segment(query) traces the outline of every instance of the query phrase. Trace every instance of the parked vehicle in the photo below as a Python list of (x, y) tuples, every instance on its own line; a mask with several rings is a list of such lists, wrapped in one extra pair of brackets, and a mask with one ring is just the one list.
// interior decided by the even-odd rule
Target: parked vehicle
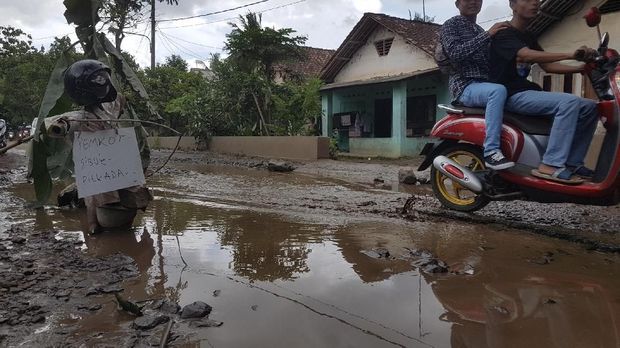
[(539, 166), (547, 144), (553, 120), (553, 116), (526, 116), (505, 112), (501, 142), (502, 152), (516, 164), (514, 168), (501, 171), (486, 170), (482, 154), (485, 131), (484, 110), (461, 107), (439, 105), (449, 114), (434, 126), (431, 134), (441, 140), (439, 144), (428, 143), (423, 152), (427, 157), (418, 170), (423, 170), (432, 165), (431, 174), (432, 187), (435, 195), (445, 207), (460, 211), (476, 211), (487, 205), (490, 201), (522, 199), (543, 202), (567, 202), (596, 205), (612, 205), (620, 202), (620, 57), (617, 51), (607, 48), (610, 34), (606, 33), (602, 36), (599, 51), (600, 56), (586, 70), (599, 99), (598, 108), (600, 119), (607, 130), (592, 180), (579, 185), (567, 185), (538, 178), (530, 175), (531, 170)]

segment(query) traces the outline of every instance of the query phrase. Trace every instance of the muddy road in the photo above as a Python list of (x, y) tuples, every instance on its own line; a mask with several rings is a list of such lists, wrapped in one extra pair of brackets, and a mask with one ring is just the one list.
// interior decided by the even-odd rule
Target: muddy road
[[(475, 215), (459, 215), (444, 211), (431, 196), (429, 186), (402, 186), (397, 183), (398, 168), (409, 162), (371, 162), (325, 161), (298, 164), (296, 172), (285, 174), (268, 172), (262, 160), (209, 154), (180, 154), (161, 172), (148, 181), (155, 198), (145, 213), (138, 215), (132, 230), (87, 235), (83, 212), (49, 207), (37, 210), (28, 207), (33, 198), (32, 186), (24, 180), (23, 153), (13, 152), (0, 158), (0, 184), (4, 196), (0, 208), (0, 346), (159, 346), (166, 333), (168, 346), (243, 347), (611, 347), (620, 347), (620, 257), (618, 253), (620, 217), (618, 207), (584, 207), (569, 205), (541, 205), (519, 202), (495, 204)], [(213, 308), (207, 320), (183, 319), (176, 309), (200, 300)], [(141, 306), (150, 324), (118, 308), (114, 293)], [(154, 166), (163, 162), (167, 153), (155, 153)]]

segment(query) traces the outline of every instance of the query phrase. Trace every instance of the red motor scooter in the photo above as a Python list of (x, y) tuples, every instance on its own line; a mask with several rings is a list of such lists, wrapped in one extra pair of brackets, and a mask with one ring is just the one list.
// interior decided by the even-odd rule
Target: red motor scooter
[(430, 135), (440, 139), (440, 143), (428, 143), (421, 154), (427, 157), (417, 170), (424, 170), (431, 166), (431, 182), (434, 193), (444, 206), (459, 211), (476, 211), (487, 205), (490, 201), (522, 199), (549, 203), (566, 202), (595, 205), (614, 205), (620, 201), (620, 56), (617, 51), (607, 48), (610, 34), (606, 33), (602, 36), (599, 51), (600, 55), (595, 62), (588, 64), (586, 73), (589, 77), (599, 99), (598, 108), (600, 119), (607, 130), (592, 180), (579, 185), (567, 185), (538, 178), (530, 175), (531, 170), (538, 167), (546, 148), (554, 116), (528, 116), (505, 112), (501, 137), (501, 148), (505, 156), (517, 163), (513, 168), (501, 171), (486, 170), (484, 163), (482, 149), (485, 133), (484, 109), (439, 105), (448, 115), (436, 123)]

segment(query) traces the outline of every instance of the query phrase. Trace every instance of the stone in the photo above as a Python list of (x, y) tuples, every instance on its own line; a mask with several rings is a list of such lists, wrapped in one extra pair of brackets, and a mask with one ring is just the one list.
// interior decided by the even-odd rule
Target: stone
[(161, 324), (169, 321), (171, 319), (165, 315), (145, 315), (134, 320), (132, 327), (136, 329), (143, 330), (149, 330)]
[(26, 242), (26, 238), (20, 236), (16, 236), (11, 238), (11, 242), (14, 244), (22, 244)]
[(180, 315), (182, 319), (195, 318), (201, 318), (209, 315), (212, 310), (212, 307), (205, 303), (200, 301), (197, 301), (183, 307)]
[(32, 323), (41, 323), (45, 321), (45, 317), (42, 315), (37, 315), (33, 317), (32, 318), (30, 321)]
[(296, 169), (292, 164), (282, 161), (270, 160), (268, 163), (267, 168), (269, 171), (276, 172), (291, 172)]
[(398, 176), (399, 178), (399, 182), (404, 184), (411, 185), (415, 185), (417, 181), (417, 177), (415, 171), (412, 167), (404, 167), (399, 170)]
[(207, 319), (201, 319), (203, 320), (198, 320), (190, 322), (189, 326), (194, 328), (203, 327), (219, 327), (223, 325), (223, 322)]
[(163, 302), (159, 308), (162, 312), (173, 314), (174, 314), (178, 313), (181, 309), (180, 305), (176, 303), (169, 301), (163, 301)]
[(426, 170), (422, 171), (416, 171), (415, 174), (417, 178), (417, 182), (421, 184), (430, 184), (431, 182), (430, 168)]
[(449, 271), (448, 267), (443, 261), (436, 259), (431, 259), (421, 264), (420, 267), (423, 272), (431, 274), (441, 273), (445, 273)]

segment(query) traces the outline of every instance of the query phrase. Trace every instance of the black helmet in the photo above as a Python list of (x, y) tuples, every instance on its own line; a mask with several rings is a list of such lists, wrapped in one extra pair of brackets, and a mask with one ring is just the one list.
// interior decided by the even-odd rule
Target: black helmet
[(111, 69), (101, 62), (96, 60), (87, 59), (75, 62), (68, 68), (64, 71), (64, 84), (65, 90), (71, 98), (79, 105), (89, 105), (106, 102), (110, 102), (116, 100), (117, 92), (111, 82)]

